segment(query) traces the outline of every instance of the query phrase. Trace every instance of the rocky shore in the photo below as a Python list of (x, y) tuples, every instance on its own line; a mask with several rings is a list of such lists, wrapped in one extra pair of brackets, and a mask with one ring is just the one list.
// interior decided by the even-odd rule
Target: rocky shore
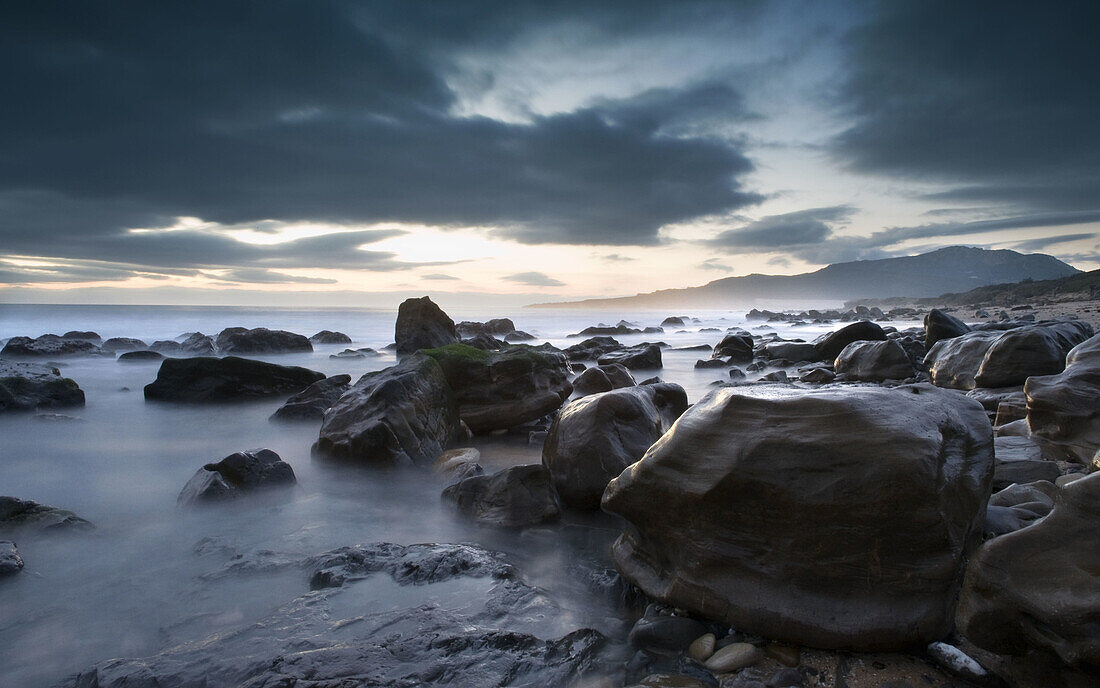
[[(691, 316), (671, 315), (659, 323), (598, 324), (577, 332), (567, 347), (518, 343), (535, 339), (506, 318), (458, 324), (427, 297), (403, 302), (394, 327), (395, 364), (354, 378), (246, 357), (353, 343), (349, 336), (325, 329), (311, 338), (280, 330), (228, 328), (214, 337), (195, 332), (152, 343), (85, 332), (10, 338), (0, 354), (0, 412), (27, 412), (86, 403), (83, 390), (44, 361), (102, 355), (158, 368), (144, 398), (180, 408), (278, 397), (286, 403), (270, 417), (282, 426), (318, 423), (312, 460), (334, 471), (363, 471), (382, 484), (404, 470), (436, 482), (440, 499), (456, 520), (544, 539), (609, 535), (599, 558), (578, 570), (578, 579), (613, 599), (622, 623), (617, 630), (561, 626), (561, 601), (526, 581), (525, 570), (500, 552), (466, 543), (348, 542), (346, 547), (304, 555), (214, 550), (228, 576), (257, 571), (300, 571), (301, 590), (257, 623), (137, 659), (106, 659), (62, 684), (75, 687), (442, 685), (795, 687), (1044, 686), (1075, 688), (1100, 684), (1100, 549), (1096, 536), (1100, 518), (1100, 345), (1094, 308), (1004, 308), (993, 312), (869, 306), (788, 313), (752, 309), (745, 328), (714, 328), (711, 345), (689, 347), (697, 369), (723, 376), (694, 404), (682, 384), (661, 379), (667, 336), (691, 324)], [(225, 447), (180, 487), (179, 504), (189, 510), (216, 509), (250, 500), (285, 500), (298, 482), (294, 469), (270, 448)], [(0, 595), (35, 562), (15, 544), (54, 530), (88, 530), (92, 525), (71, 511), (0, 497)], [(358, 610), (363, 590), (381, 577), (417, 593), (401, 608)], [(542, 459), (487, 471), (479, 450), (511, 437)], [(829, 326), (813, 341), (782, 338), (771, 323)], [(899, 329), (893, 322), (918, 320), (924, 325)]]

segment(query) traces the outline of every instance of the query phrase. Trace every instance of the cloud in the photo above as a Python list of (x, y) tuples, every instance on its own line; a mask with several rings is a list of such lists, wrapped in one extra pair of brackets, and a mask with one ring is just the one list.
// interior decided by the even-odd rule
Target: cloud
[(459, 280), (460, 278), (453, 276), (445, 274), (436, 273), (434, 274), (430, 274), (422, 275), (420, 279), (433, 280)]
[(1078, 241), (1100, 238), (1100, 233), (1075, 233), (1044, 237), (1018, 242), (1012, 246), (1015, 250), (1026, 251), (1045, 251), (1048, 247), (1060, 244)]
[(564, 286), (566, 284), (541, 272), (533, 271), (505, 276), (501, 279), (530, 286), (547, 287), (557, 287)]
[(718, 262), (720, 259), (713, 258), (705, 261), (697, 265), (697, 269), (706, 270), (712, 270), (726, 272), (731, 272), (734, 270), (731, 266)]
[(331, 279), (289, 275), (284, 273), (260, 269), (243, 268), (232, 270), (219, 274), (204, 273), (203, 276), (219, 281), (238, 283), (294, 284), (336, 284), (337, 280)]
[(615, 253), (602, 256), (602, 260), (609, 262), (629, 262), (637, 259), (631, 257), (618, 254)]
[(815, 208), (769, 216), (754, 221), (739, 229), (723, 231), (705, 244), (729, 251), (769, 251), (822, 243), (831, 236), (833, 226), (845, 222), (855, 210), (850, 206), (843, 205)]

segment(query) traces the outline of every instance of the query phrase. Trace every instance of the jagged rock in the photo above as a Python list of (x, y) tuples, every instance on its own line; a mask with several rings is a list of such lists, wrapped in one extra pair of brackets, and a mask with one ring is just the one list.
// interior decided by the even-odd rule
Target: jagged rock
[(521, 527), (541, 524), (557, 520), (560, 516), (560, 505), (552, 483), (549, 471), (541, 464), (530, 464), (508, 468), (492, 475), (478, 475), (464, 479), (446, 488), (441, 495), (445, 502), (452, 503), (460, 513), (482, 524), (505, 527)]
[(309, 342), (317, 344), (348, 344), (352, 343), (352, 339), (346, 334), (336, 331), (322, 330), (309, 337)]
[(516, 331), (514, 323), (508, 318), (495, 318), (487, 321), (483, 323), (479, 322), (463, 321), (456, 325), (456, 330), (459, 335), (465, 338), (469, 337), (473, 337), (480, 334), (486, 334), (492, 336), (502, 336)]
[(581, 398), (567, 404), (554, 420), (543, 448), (542, 461), (551, 473), (555, 487), (563, 502), (576, 508), (597, 509), (608, 482), (641, 457), (671, 426), (687, 408), (687, 394), (681, 386), (669, 382), (618, 389)]
[(583, 370), (573, 381), (574, 392), (580, 396), (584, 396), (626, 387), (635, 386), (637, 383), (627, 368), (620, 364), (600, 365)]
[(167, 358), (162, 362), (155, 381), (144, 387), (145, 399), (150, 400), (198, 403), (256, 398), (278, 394), (297, 392), (326, 376), (321, 373), (300, 367), (286, 366), (232, 356), (222, 358), (208, 357), (180, 358)]
[(905, 350), (896, 342), (892, 340), (883, 341), (860, 341), (854, 342), (845, 347), (834, 361), (835, 373), (846, 375), (848, 379), (869, 382), (881, 382), (887, 380), (902, 380), (913, 376), (916, 372)]
[(0, 578), (6, 577), (17, 573), (23, 569), (24, 563), (16, 547), (15, 543), (10, 541), (0, 540)]
[(165, 356), (157, 351), (147, 350), (136, 350), (123, 352), (118, 356), (117, 361), (125, 363), (135, 363), (158, 362), (164, 360)]
[(183, 353), (183, 348), (179, 342), (172, 340), (157, 340), (150, 345), (149, 350), (163, 354), (179, 354)]
[(637, 345), (601, 355), (597, 360), (598, 365), (620, 364), (629, 369), (638, 369), (647, 370), (663, 368), (661, 349), (657, 344), (642, 343)]
[(70, 511), (8, 496), (0, 496), (0, 532), (25, 529), (48, 531), (77, 530), (88, 530), (94, 527), (91, 523)]
[(28, 337), (18, 336), (10, 338), (0, 352), (0, 356), (5, 358), (32, 357), (36, 358), (77, 355), (98, 355), (103, 353), (102, 349), (96, 344), (91, 341), (80, 339), (65, 339), (49, 333), (33, 339)]
[(813, 342), (817, 352), (817, 360), (832, 361), (851, 343), (857, 341), (881, 341), (886, 339), (886, 335), (882, 328), (875, 323), (867, 321), (858, 321), (832, 332), (820, 336)]
[(290, 421), (307, 420), (314, 421), (323, 419), (325, 412), (350, 388), (351, 376), (346, 374), (340, 374), (317, 381), (297, 394), (293, 395), (278, 409), (270, 416), (270, 420), (277, 421)]
[(1027, 425), (1031, 433), (1044, 441), (1045, 445), (1056, 451), (1064, 458), (1082, 463), (1091, 462), (1100, 446), (1100, 342), (1100, 334), (1074, 347), (1066, 357), (1066, 369), (1058, 375), (1029, 377), (1024, 388), (1026, 397)]
[(925, 345), (928, 350), (939, 341), (956, 337), (970, 332), (971, 328), (959, 319), (941, 310), (933, 308), (924, 317), (925, 339)]
[(594, 360), (605, 354), (622, 349), (623, 345), (612, 337), (606, 336), (599, 336), (590, 338), (566, 348), (564, 351), (570, 360)]
[(628, 524), (613, 548), (613, 558), (623, 576), (655, 600), (779, 641), (822, 648), (895, 649), (942, 638), (951, 628), (951, 612), (963, 563), (980, 536), (993, 465), (991, 428), (979, 403), (925, 384), (890, 388), (863, 386), (805, 389), (772, 386), (718, 388), (690, 408), (648, 453), (609, 484), (603, 499), (603, 510), (622, 516)]
[(33, 363), (24, 363), (0, 360), (0, 412), (33, 410), (39, 408), (60, 408), (85, 405), (85, 394), (73, 380), (62, 377), (57, 368)]
[(365, 375), (349, 388), (325, 414), (318, 441), (313, 445), (314, 458), (354, 463), (366, 466), (431, 465), (459, 434), (458, 406), (443, 371), (435, 360), (423, 355), (406, 357), (397, 365)]
[(1096, 533), (1100, 518), (1100, 476), (1094, 474), (1067, 484), (1055, 493), (1055, 504), (1050, 514), (1028, 527), (988, 541), (970, 559), (957, 611), (959, 629), (968, 640), (985, 650), (1004, 656), (1020, 685), (1049, 686), (1086, 686), (1100, 681), (1100, 635), (1095, 631), (1100, 620), (1100, 583), (1095, 572), (1100, 571), (1100, 549), (1096, 545)]
[(754, 343), (751, 335), (744, 333), (732, 333), (727, 335), (713, 348), (712, 358), (723, 358), (734, 364), (751, 362), (753, 358)]
[(395, 326), (396, 353), (400, 356), (412, 354), (419, 350), (441, 347), (458, 341), (459, 337), (454, 324), (450, 317), (428, 297), (406, 299), (400, 306)]
[(105, 351), (114, 353), (120, 351), (137, 351), (147, 349), (148, 345), (142, 340), (133, 338), (115, 337), (107, 340), (102, 344), (101, 348)]
[(223, 354), (260, 354), (306, 352), (312, 352), (313, 348), (309, 339), (302, 335), (282, 330), (270, 330), (266, 328), (247, 329), (240, 327), (222, 329), (216, 339), (217, 350)]
[(558, 409), (573, 391), (568, 378), (567, 361), (562, 354), (520, 345), (497, 352), (486, 352), (461, 344), (452, 344), (444, 347), (423, 350), (425, 354), (438, 362), (458, 403), (461, 418), (474, 433), (484, 433), (496, 429), (506, 429), (537, 419)]
[(196, 332), (186, 336), (181, 344), (181, 349), (183, 353), (202, 355), (212, 354), (217, 349), (214, 340), (209, 336)]
[(291, 466), (283, 461), (277, 453), (269, 449), (255, 449), (231, 454), (218, 462), (206, 464), (198, 470), (181, 491), (177, 499), (179, 506), (192, 506), (198, 504), (224, 501), (237, 498), (251, 492), (296, 484), (296, 479)]

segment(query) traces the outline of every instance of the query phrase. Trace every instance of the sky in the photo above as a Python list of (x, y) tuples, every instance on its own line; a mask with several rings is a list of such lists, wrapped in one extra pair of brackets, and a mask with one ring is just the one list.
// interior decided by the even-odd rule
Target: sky
[(398, 295), (446, 293), (478, 303), (518, 303), (634, 294), (752, 273), (794, 274), (837, 262), (908, 255), (957, 244), (1048, 253), (1084, 270), (1100, 268), (1100, 49), (1095, 38), (1100, 2), (818, 1), (470, 1), (60, 2), (15, 0), (0, 9), (0, 298), (2, 302), (395, 305)]

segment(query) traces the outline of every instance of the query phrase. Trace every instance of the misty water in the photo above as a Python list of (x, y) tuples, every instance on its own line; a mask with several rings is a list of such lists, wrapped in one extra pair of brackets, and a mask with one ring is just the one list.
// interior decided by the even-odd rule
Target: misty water
[[(578, 571), (610, 568), (607, 550), (619, 527), (609, 515), (566, 513), (560, 524), (518, 531), (482, 528), (462, 520), (440, 501), (441, 484), (430, 473), (411, 470), (378, 472), (312, 463), (309, 453), (320, 423), (280, 424), (267, 420), (284, 398), (220, 405), (145, 403), (141, 388), (154, 379), (159, 363), (122, 364), (107, 356), (58, 360), (62, 372), (86, 391), (86, 407), (61, 410), (79, 420), (51, 420), (31, 414), (0, 415), (0, 493), (70, 510), (96, 524), (94, 531), (59, 535), (26, 534), (14, 536), (27, 567), (21, 574), (0, 582), (0, 684), (15, 686), (47, 686), (107, 658), (147, 656), (172, 646), (251, 624), (306, 590), (304, 570), (288, 563), (341, 546), (375, 542), (414, 543), (464, 542), (504, 552), (526, 582), (546, 590), (561, 606), (554, 615), (509, 620), (516, 629), (553, 639), (582, 626), (595, 628), (614, 638), (623, 638), (630, 620), (618, 601), (592, 588)], [(198, 330), (212, 335), (229, 326), (279, 328), (310, 335), (324, 328), (349, 333), (356, 347), (381, 348), (393, 341), (393, 311), (140, 307), (76, 307), (0, 305), (0, 338), (82, 330), (154, 341)], [(261, 495), (218, 507), (186, 510), (176, 508), (177, 493), (200, 466), (238, 450), (270, 447), (293, 467), (300, 485), (287, 495)], [(643, 326), (656, 325), (669, 314), (536, 311), (508, 313), (451, 312), (454, 320), (510, 316), (518, 328), (561, 347), (580, 341), (565, 336), (600, 322), (614, 325), (621, 317)], [(661, 340), (675, 347), (716, 343), (731, 326), (810, 339), (829, 327), (746, 324), (743, 311), (688, 313), (700, 319), (680, 332), (617, 337), (625, 344)], [(468, 580), (424, 588), (402, 588), (383, 576), (356, 585), (355, 603), (366, 609), (399, 609), (422, 603), (425, 594), (442, 606), (461, 606), (480, 582)], [(709, 352), (665, 350), (662, 371), (633, 371), (639, 381), (654, 374), (684, 386), (692, 403), (725, 377), (725, 370), (694, 370), (694, 362)], [(346, 347), (318, 345), (313, 353), (263, 356), (264, 360), (357, 377), (393, 364), (393, 355), (353, 360), (328, 357)], [(487, 473), (509, 465), (539, 462), (541, 449), (520, 436), (475, 438)], [(254, 564), (246, 574), (233, 570), (239, 562)]]

